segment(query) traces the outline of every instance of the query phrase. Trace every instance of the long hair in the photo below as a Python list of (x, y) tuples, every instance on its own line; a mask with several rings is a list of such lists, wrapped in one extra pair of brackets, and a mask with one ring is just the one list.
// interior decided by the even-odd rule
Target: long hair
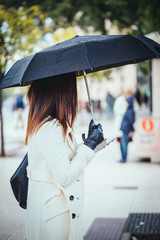
[(73, 124), (76, 117), (77, 111), (77, 93), (76, 76), (74, 72), (67, 74), (56, 76), (35, 81), (33, 81), (28, 91), (27, 96), (29, 103), (30, 108), (28, 117), (28, 121), (26, 137), (26, 144), (27, 144), (29, 136), (31, 136), (38, 131), (41, 126), (48, 121), (52, 121), (53, 119), (57, 119), (62, 126), (64, 138), (66, 135), (68, 126), (73, 129)]

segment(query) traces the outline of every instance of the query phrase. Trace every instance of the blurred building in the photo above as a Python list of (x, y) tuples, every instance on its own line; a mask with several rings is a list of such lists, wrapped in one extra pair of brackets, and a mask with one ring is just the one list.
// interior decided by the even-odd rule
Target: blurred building
[[(137, 153), (138, 157), (143, 158), (150, 158), (152, 162), (160, 162), (160, 109), (159, 105), (160, 93), (160, 59), (156, 58), (151, 60), (150, 69), (150, 80), (151, 102), (151, 111), (152, 109), (150, 116), (142, 116), (142, 117), (138, 119), (137, 126)], [(160, 35), (155, 33), (150, 34), (146, 36), (154, 40), (160, 44)]]
[[(91, 78), (89, 74), (87, 76), (88, 81), (92, 99), (94, 100), (98, 100), (105, 101), (106, 93), (108, 91), (115, 97), (116, 97), (124, 91), (126, 90), (130, 90), (134, 91), (136, 90), (137, 78), (136, 65), (127, 65), (120, 68), (114, 69), (113, 70), (110, 75), (110, 78), (108, 79), (104, 77), (100, 79)], [(85, 85), (85, 83), (83, 79), (78, 80), (79, 100), (87, 100), (87, 95)]]

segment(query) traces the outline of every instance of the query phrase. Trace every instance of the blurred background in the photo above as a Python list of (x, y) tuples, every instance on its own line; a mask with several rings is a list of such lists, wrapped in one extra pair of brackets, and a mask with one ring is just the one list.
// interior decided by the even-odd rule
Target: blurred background
[[(118, 97), (128, 92), (134, 97), (134, 108), (136, 113), (135, 130), (132, 141), (129, 146), (127, 163), (123, 166), (117, 162), (120, 158), (120, 150), (119, 143), (115, 142), (97, 154), (94, 160), (88, 167), (86, 171), (86, 197), (84, 210), (83, 229), (85, 239), (109, 240), (128, 239), (160, 239), (160, 161), (160, 60), (157, 58), (137, 64), (114, 68), (88, 75), (89, 85), (96, 121), (102, 123), (106, 137), (113, 136), (116, 114), (114, 110), (114, 103)], [(134, 0), (102, 0), (96, 1), (68, 0), (64, 1), (50, 0), (45, 1), (37, 0), (24, 1), (16, 0), (0, 0), (0, 82), (8, 70), (17, 60), (50, 46), (78, 35), (107, 35), (123, 34), (144, 35), (160, 44), (160, 1), (156, 0)], [(0, 183), (1, 187), (0, 204), (0, 239), (23, 239), (25, 222), (25, 210), (20, 209), (10, 189), (9, 180), (27, 151), (25, 144), (25, 136), (29, 106), (26, 99), (27, 87), (21, 88), (11, 88), (0, 91)], [(75, 131), (78, 141), (81, 142), (81, 134), (87, 131), (91, 117), (85, 85), (83, 77), (77, 78), (79, 108)], [(95, 185), (100, 189), (95, 191)]]

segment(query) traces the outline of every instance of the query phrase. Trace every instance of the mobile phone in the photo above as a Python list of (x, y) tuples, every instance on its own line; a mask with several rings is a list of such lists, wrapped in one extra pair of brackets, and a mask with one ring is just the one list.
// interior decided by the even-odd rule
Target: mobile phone
[(118, 138), (122, 136), (122, 133), (119, 132), (117, 133), (112, 136), (108, 138), (106, 138), (98, 145), (97, 146), (94, 150), (96, 152), (97, 152), (103, 148), (108, 145), (112, 142)]

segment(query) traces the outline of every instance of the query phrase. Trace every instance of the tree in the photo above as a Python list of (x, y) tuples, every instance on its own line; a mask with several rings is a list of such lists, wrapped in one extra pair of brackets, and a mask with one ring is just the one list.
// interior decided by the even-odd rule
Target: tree
[[(38, 6), (33, 6), (29, 8), (24, 7), (24, 6), (17, 9), (13, 8), (8, 8), (8, 9), (4, 6), (0, 4), (0, 82), (5, 74), (7, 64), (15, 61), (15, 55), (18, 55), (20, 59), (20, 57), (25, 56), (31, 53), (36, 43), (42, 39), (45, 30), (49, 30), (45, 28), (45, 20), (44, 16), (40, 11)], [(4, 144), (3, 131), (3, 127), (2, 104), (2, 93), (0, 90), (0, 112), (1, 134), (1, 155), (4, 156), (5, 154)]]
[[(133, 34), (146, 34), (155, 31), (160, 31), (160, 1), (158, 0), (119, 0), (95, 0), (89, 1), (75, 0), (49, 0), (45, 1), (41, 0), (31, 0), (26, 2), (27, 6), (36, 5), (34, 4), (40, 5), (41, 10), (48, 16), (54, 19), (53, 24), (53, 28), (54, 30), (59, 27), (65, 27), (72, 24), (78, 24), (81, 28), (86, 29), (90, 26), (92, 26), (96, 32), (97, 31), (101, 32), (102, 34), (106, 34), (105, 24), (105, 20), (108, 19), (113, 23), (117, 25), (121, 29), (128, 28), (128, 33)], [(8, 8), (12, 6), (18, 7), (22, 5), (22, 0), (5, 0), (5, 4)], [(4, 0), (0, 0), (0, 3), (4, 1)]]

